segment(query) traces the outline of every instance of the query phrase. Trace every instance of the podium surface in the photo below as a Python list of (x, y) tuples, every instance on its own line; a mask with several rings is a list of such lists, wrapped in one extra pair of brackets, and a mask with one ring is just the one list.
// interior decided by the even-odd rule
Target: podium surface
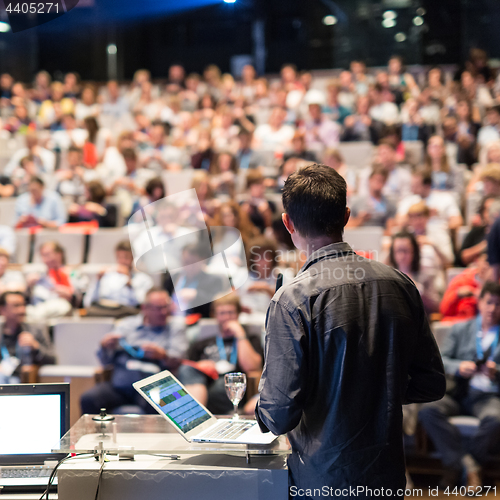
[(286, 458), (290, 451), (283, 435), (270, 445), (265, 446), (210, 443), (188, 443), (161, 415), (117, 415), (113, 421), (102, 423), (93, 421), (91, 415), (83, 415), (61, 440), (59, 448), (53, 451), (70, 453), (76, 456), (61, 465), (58, 471), (58, 499), (63, 500), (86, 500), (94, 497), (99, 482), (99, 497), (108, 500), (133, 500), (146, 498), (153, 500), (202, 498), (206, 500), (257, 500), (286, 500), (288, 496), (288, 471), (286, 465)]

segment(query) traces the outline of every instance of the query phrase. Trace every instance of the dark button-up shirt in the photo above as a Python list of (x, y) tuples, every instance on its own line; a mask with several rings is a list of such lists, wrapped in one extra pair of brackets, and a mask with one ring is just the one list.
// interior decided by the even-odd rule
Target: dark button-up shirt
[(353, 487), (392, 488), (395, 496), (397, 488), (405, 488), (405, 468), (402, 436), (402, 404), (427, 402), (439, 399), (445, 394), (445, 375), (439, 351), (427, 321), (420, 296), (413, 282), (403, 274), (383, 264), (357, 256), (347, 243), (333, 243), (313, 253), (294, 280), (280, 289), (273, 298), (268, 309), (266, 324), (265, 364), (260, 386), (260, 398), (256, 412), (261, 428), (277, 434), (288, 433), (293, 452), (288, 461), (291, 486), (308, 489), (324, 487), (345, 488)]

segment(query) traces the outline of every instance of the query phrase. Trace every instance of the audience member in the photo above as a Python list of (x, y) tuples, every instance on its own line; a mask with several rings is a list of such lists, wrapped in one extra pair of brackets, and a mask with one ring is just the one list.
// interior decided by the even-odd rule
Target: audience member
[(209, 173), (211, 177), (212, 186), (218, 195), (226, 195), (232, 198), (234, 197), (236, 188), (236, 175), (238, 171), (238, 167), (236, 159), (231, 153), (222, 151), (214, 159), (209, 169)]
[(432, 189), (432, 175), (427, 169), (423, 168), (415, 171), (412, 177), (411, 184), (413, 195), (406, 197), (399, 202), (397, 212), (397, 221), (398, 225), (403, 226), (407, 224), (407, 215), (410, 207), (415, 204), (423, 200), (429, 208), (431, 216), (428, 223), (434, 225), (442, 231), (454, 230), (463, 225), (463, 219), (460, 210), (452, 193), (440, 192)]
[(66, 209), (60, 195), (55, 192), (45, 189), (45, 183), (41, 178), (33, 176), (29, 182), (28, 191), (17, 198), (15, 209), (15, 222), (16, 228), (39, 226), (46, 228), (57, 228), (66, 222), (67, 218)]
[(19, 165), (22, 159), (26, 157), (32, 157), (38, 172), (51, 174), (54, 172), (56, 163), (56, 156), (52, 151), (40, 146), (38, 138), (35, 132), (30, 132), (25, 136), (26, 147), (17, 150), (13, 155), (4, 169), (3, 174), (9, 177)]
[[(439, 401), (425, 404), (419, 412), (420, 421), (439, 453), (447, 471), (441, 483), (442, 488), (457, 486), (465, 469), (467, 480), (467, 486), (475, 489), (482, 486), (481, 467), (500, 447), (500, 377), (498, 368), (500, 361), (500, 350), (497, 349), (500, 323), (500, 284), (488, 282), (483, 285), (479, 298), (478, 305), (479, 315), (466, 322), (456, 323), (445, 340), (441, 352), (446, 373), (454, 383), (444, 398)], [(478, 417), (481, 423), (471, 437), (468, 448), (464, 448), (457, 429), (449, 420), (450, 416), (468, 414)]]
[(65, 268), (65, 252), (62, 246), (53, 240), (42, 244), (39, 249), (41, 259), (47, 270), (42, 274), (38, 273), (34, 273), (27, 276), (27, 281), (29, 289), (30, 305), (28, 308), (28, 317), (33, 320), (64, 316), (71, 311), (75, 289), (72, 283), (68, 272)]
[[(388, 171), (388, 177), (383, 190), (383, 194), (395, 202), (401, 200), (409, 195), (411, 191), (411, 174), (409, 170), (401, 166), (397, 166), (397, 154), (395, 146), (392, 141), (386, 140), (381, 140), (377, 149), (375, 161)], [(358, 194), (361, 196), (368, 196), (368, 180), (372, 171), (371, 168), (367, 168), (360, 172), (358, 183), (359, 183)]]
[(3, 247), (0, 247), (0, 294), (7, 291), (18, 291), (24, 293), (26, 292), (26, 281), (22, 272), (17, 270), (8, 269), (10, 257), (11, 254)]
[(395, 205), (382, 193), (389, 174), (381, 165), (374, 165), (368, 181), (368, 196), (354, 196), (350, 202), (351, 216), (347, 227), (373, 226), (385, 228), (390, 233), (396, 211)]
[(338, 145), (341, 129), (340, 125), (323, 115), (321, 107), (322, 103), (310, 98), (308, 105), (309, 112), (308, 117), (304, 123), (305, 141), (307, 148), (315, 151), (322, 150), (326, 148), (333, 148)]
[(164, 290), (153, 288), (147, 292), (144, 302), (141, 306), (141, 314), (121, 320), (117, 325), (115, 331), (103, 337), (98, 354), (103, 367), (113, 367), (111, 381), (99, 383), (81, 396), (81, 408), (83, 413), (95, 414), (100, 412), (100, 408), (106, 408), (111, 414), (120, 407), (127, 405), (138, 405), (144, 413), (155, 413), (154, 409), (133, 389), (132, 383), (165, 369), (169, 369), (175, 373), (186, 353), (187, 343), (184, 324), (176, 318), (171, 318), (171, 300)]
[(421, 250), (414, 235), (407, 232), (401, 232), (393, 236), (392, 243), (389, 255), (389, 264), (396, 269), (402, 272), (412, 279), (420, 293), (425, 308), (428, 313), (436, 312), (438, 310), (440, 297), (435, 285), (435, 270), (431, 267), (424, 265), (421, 261)]
[(467, 266), (472, 262), (487, 249), (487, 235), (491, 226), (495, 220), (500, 214), (500, 198), (493, 196), (485, 196), (482, 201), (478, 211), (479, 220), (479, 224), (474, 224), (464, 239), (457, 256), (457, 264), (460, 266)]
[(428, 223), (430, 218), (430, 210), (423, 200), (411, 206), (408, 212), (408, 220), (409, 228), (417, 238), (418, 246), (427, 245), (432, 247), (439, 258), (444, 268), (451, 266), (454, 260), (453, 245), (449, 233), (441, 231)]
[(303, 159), (309, 162), (313, 163), (317, 162), (315, 153), (306, 149), (306, 139), (303, 133), (299, 132), (296, 132), (292, 140), (292, 150), (284, 154), (284, 162), (291, 158)]
[(226, 394), (224, 382), (224, 374), (232, 372), (241, 372), (249, 374), (262, 368), (263, 354), (260, 335), (253, 335), (244, 328), (238, 321), (238, 317), (241, 312), (240, 302), (237, 296), (230, 294), (215, 300), (212, 306), (213, 314), (217, 322), (218, 335), (195, 341), (188, 350), (187, 358), (194, 363), (182, 365), (179, 370), (179, 378), (189, 391), (193, 395), (213, 413), (218, 414), (230, 413), (233, 407)]
[(267, 237), (263, 236), (258, 236), (249, 242), (248, 260), (249, 268), (249, 275), (244, 285), (237, 290), (242, 305), (246, 311), (252, 314), (266, 314), (270, 301), (276, 290), (276, 282), (278, 274), (278, 253), (277, 246), (274, 241)]
[(463, 271), (457, 276), (451, 280), (443, 296), (439, 309), (442, 316), (442, 321), (448, 322), (455, 321), (464, 321), (476, 316), (477, 310), (478, 294), (491, 273), (490, 267), (488, 263), (486, 251), (484, 251), (474, 259), (471, 266)]
[(194, 243), (185, 246), (182, 251), (181, 258), (181, 269), (165, 275), (164, 282), (164, 287), (174, 299), (179, 309), (187, 315), (193, 314), (197, 314), (203, 317), (209, 317), (210, 313), (210, 303), (220, 294), (226, 293), (231, 289), (226, 275), (226, 285), (223, 281), (224, 278), (217, 275), (206, 272), (206, 261), (210, 253), (210, 248), (202, 248), (201, 243)]
[(461, 195), (463, 189), (463, 185), (460, 172), (455, 164), (450, 165), (448, 157), (446, 153), (445, 144), (442, 137), (435, 135), (430, 138), (428, 142), (426, 153), (425, 165), (432, 173), (432, 185), (433, 189), (448, 191), (453, 191)]
[(88, 183), (84, 186), (84, 199), (82, 203), (74, 203), (69, 206), (69, 222), (74, 222), (97, 221), (99, 226), (104, 228), (115, 227), (117, 222), (118, 215), (116, 206), (105, 203), (106, 191), (101, 182), (95, 180)]
[(242, 203), (242, 208), (248, 215), (252, 223), (263, 233), (267, 227), (270, 227), (273, 215), (276, 211), (276, 207), (273, 202), (265, 198), (265, 192), (264, 177), (260, 171), (261, 170), (250, 170), (247, 175), (246, 182), (248, 193), (248, 199)]
[(116, 265), (104, 271), (100, 271), (88, 288), (84, 300), (84, 306), (90, 309), (88, 315), (94, 315), (119, 317), (138, 313), (138, 308), (144, 301), (147, 291), (153, 287), (153, 280), (150, 276), (135, 269), (133, 256), (130, 242), (126, 240), (119, 243), (115, 249)]
[(254, 135), (254, 145), (259, 148), (266, 149), (270, 149), (284, 151), (288, 148), (291, 143), (294, 133), (293, 127), (284, 123), (286, 116), (286, 111), (280, 107), (274, 107), (269, 118), (268, 124), (259, 125), (256, 129)]
[(4, 291), (0, 296), (0, 311), (3, 321), (0, 328), (0, 383), (19, 383), (19, 379), (21, 367), (27, 365), (35, 365), (54, 364), (56, 360), (54, 350), (46, 328), (37, 324), (26, 323), (26, 302), (23, 293), (19, 291)]

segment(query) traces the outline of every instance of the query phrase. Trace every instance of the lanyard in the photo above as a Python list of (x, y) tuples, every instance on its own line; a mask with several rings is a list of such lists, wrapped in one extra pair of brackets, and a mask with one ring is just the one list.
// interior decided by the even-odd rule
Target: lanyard
[(1, 355), (0, 359), (6, 359), (10, 358), (10, 355), (8, 350), (7, 347), (3, 346), (2, 345), (1, 351)]
[(375, 212), (380, 213), (384, 213), (386, 210), (386, 204), (384, 200), (383, 199), (379, 200), (373, 197), (370, 197), (373, 208)]
[[(227, 362), (227, 353), (225, 347), (224, 342), (221, 336), (217, 336), (216, 339), (217, 344), (219, 352), (220, 359), (222, 360), (226, 360)], [(237, 362), (237, 342), (234, 338), (232, 350), (230, 358), (229, 363), (235, 366), (236, 366)]]
[[(186, 276), (182, 276), (179, 280), (177, 284), (175, 286), (176, 289), (181, 290), (185, 288), (188, 283), (187, 280)], [(192, 285), (187, 288), (193, 288), (197, 289), (198, 285), (198, 280), (196, 279), (188, 284)]]
[[(484, 353), (482, 345), (481, 338), (480, 334), (482, 321), (481, 316), (477, 316), (477, 326), (476, 345), (477, 359), (480, 360), (484, 359)], [(488, 350), (490, 353), (488, 359), (492, 360), (499, 340), (500, 332), (500, 326), (497, 325), (494, 327), (495, 331), (495, 337), (493, 341)]]

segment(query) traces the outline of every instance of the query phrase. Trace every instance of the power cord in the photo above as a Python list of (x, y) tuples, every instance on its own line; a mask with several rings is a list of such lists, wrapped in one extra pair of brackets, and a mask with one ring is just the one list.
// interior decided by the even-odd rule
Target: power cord
[[(48, 484), (46, 490), (42, 494), (39, 500), (43, 500), (44, 499), (49, 500), (49, 492), (57, 473), (58, 468), (64, 463), (72, 459), (80, 459), (93, 457), (96, 458), (96, 454), (77, 454), (79, 455), (68, 456), (60, 460), (54, 468), (49, 479)], [(108, 460), (104, 459), (101, 464), (99, 472), (96, 491), (95, 496), (95, 500), (98, 500), (101, 482), (102, 479), (104, 466), (107, 461)], [(156, 456), (164, 458), (169, 458), (173, 460), (179, 459), (181, 457), (178, 455), (156, 454), (151, 454), (152, 456)]]
[(100, 467), (99, 472), (97, 486), (95, 496), (95, 500), (98, 500), (100, 487), (102, 477), (103, 473), (103, 469), (106, 462), (106, 460), (103, 460)]
[(94, 456), (91, 454), (81, 454), (74, 456), (68, 456), (60, 460), (54, 468), (49, 478), (48, 484), (46, 490), (42, 494), (39, 500), (43, 500), (44, 496), (46, 500), (50, 499), (49, 498), (49, 492), (56, 475), (58, 468), (65, 462), (71, 459), (80, 458), (88, 458)]

